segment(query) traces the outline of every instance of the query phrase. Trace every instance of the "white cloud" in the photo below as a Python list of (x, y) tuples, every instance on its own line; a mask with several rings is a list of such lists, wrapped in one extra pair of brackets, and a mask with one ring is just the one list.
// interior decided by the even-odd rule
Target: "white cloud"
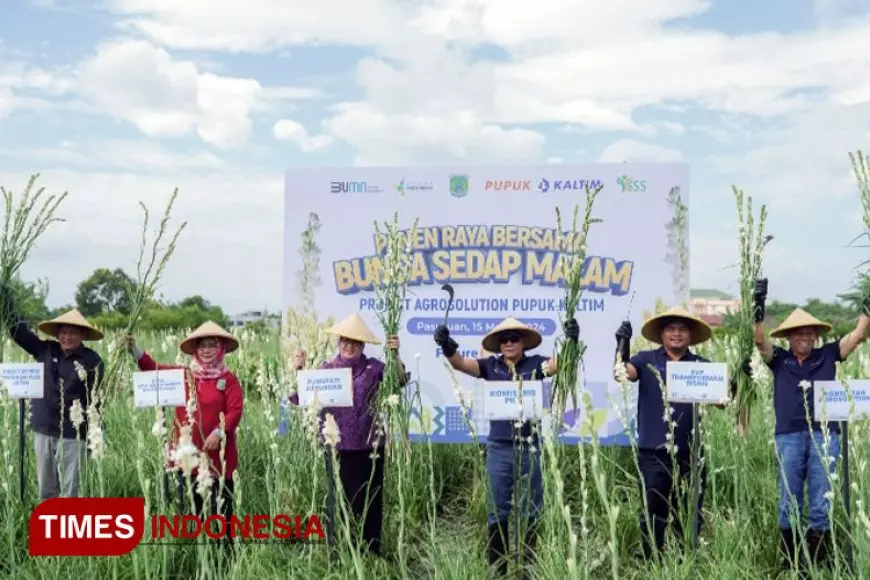
[(537, 132), (521, 128), (505, 129), (498, 125), (483, 123), (473, 110), (456, 111), (451, 114), (387, 114), (362, 103), (347, 103), (337, 107), (338, 113), (325, 123), (328, 131), (353, 145), (360, 152), (355, 162), (360, 165), (391, 164), (431, 164), (446, 160), (474, 160), (481, 163), (499, 161), (530, 162), (539, 159), (545, 136)]
[(11, 114), (15, 107), (15, 100), (14, 96), (9, 88), (0, 86), (0, 119)]
[[(69, 304), (73, 299), (75, 286), (95, 269), (101, 267), (121, 267), (135, 276), (143, 214), (137, 202), (145, 202), (151, 214), (151, 231), (162, 215), (170, 195), (176, 186), (179, 190), (169, 227), (172, 233), (184, 221), (188, 221), (159, 291), (176, 300), (197, 293), (233, 312), (258, 306), (279, 306), (281, 296), (281, 245), (274, 242), (283, 236), (283, 176), (240, 172), (224, 168), (201, 174), (195, 174), (179, 170), (148, 175), (133, 171), (109, 172), (44, 171), (38, 183), (50, 193), (70, 192), (56, 214), (66, 221), (51, 226), (38, 243), (22, 272), (24, 279), (47, 277), (51, 280), (50, 305)], [(18, 194), (27, 182), (27, 174), (0, 172), (0, 183)]]
[(54, 146), (49, 146), (34, 148), (20, 148), (0, 149), (0, 158), (5, 157), (20, 162), (58, 164), (73, 166), (79, 169), (121, 169), (146, 173), (157, 171), (161, 172), (191, 169), (213, 169), (222, 165), (222, 160), (210, 152), (200, 151), (187, 154), (169, 150), (153, 142), (129, 140), (110, 140), (82, 142), (63, 141)]
[(312, 152), (324, 149), (330, 145), (333, 140), (331, 136), (323, 134), (319, 135), (310, 135), (306, 129), (299, 123), (290, 119), (281, 119), (274, 124), (273, 129), (273, 135), (277, 140), (286, 141), (292, 141), (299, 145), (302, 150), (306, 152)]
[(217, 50), (232, 52), (253, 51), (269, 51), (280, 47), (315, 43), (357, 46), (370, 46), (382, 43), (393, 34), (401, 30), (408, 10), (391, 0), (369, 0), (362, 2), (351, 0), (322, 0), (315, 2), (304, 0), (250, 0), (220, 3), (219, 8), (208, 0), (189, 0), (182, 2), (171, 0), (106, 0), (107, 7), (123, 17), (119, 26), (142, 32), (161, 44), (174, 48)]
[(680, 151), (655, 144), (642, 143), (631, 139), (621, 139), (610, 144), (601, 153), (599, 161), (604, 163), (619, 162), (681, 162), (686, 160)]
[(256, 80), (219, 77), (210, 73), (200, 74), (194, 63), (174, 60), (166, 51), (143, 41), (120, 41), (101, 45), (94, 57), (79, 66), (77, 72), (77, 89), (99, 108), (132, 123), (145, 135), (153, 137), (178, 137), (186, 135), (195, 129), (204, 141), (220, 147), (230, 147), (243, 144), (250, 130), (250, 113), (261, 87)]

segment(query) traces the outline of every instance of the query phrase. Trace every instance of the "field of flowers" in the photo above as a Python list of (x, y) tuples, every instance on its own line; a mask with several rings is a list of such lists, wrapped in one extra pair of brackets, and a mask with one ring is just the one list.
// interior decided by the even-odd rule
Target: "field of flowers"
[[(141, 545), (130, 555), (119, 558), (30, 558), (27, 553), (27, 521), (37, 499), (31, 438), (28, 442), (27, 497), (23, 506), (18, 499), (17, 402), (0, 399), (0, 454), (2, 458), (0, 574), (20, 579), (69, 578), (486, 578), (483, 449), (473, 445), (395, 445), (388, 450), (383, 558), (374, 558), (344, 542), (332, 562), (322, 542), (236, 545), (231, 556), (209, 545)], [(733, 410), (711, 410), (704, 413), (703, 444), (710, 477), (704, 504), (705, 525), (698, 552), (685, 558), (666, 553), (661, 562), (644, 564), (638, 557), (640, 496), (632, 449), (548, 445), (544, 447), (545, 514), (536, 563), (529, 568), (533, 578), (774, 578), (779, 562), (777, 551), (777, 492), (769, 375), (763, 367), (755, 367), (761, 406), (752, 415), (748, 439), (735, 434)], [(288, 431), (280, 428), (282, 394), (288, 388), (282, 372), (283, 357), (277, 334), (243, 333), (240, 351), (227, 358), (246, 389), (246, 409), (240, 428), (240, 457), (236, 513), (325, 514), (326, 482), (324, 457), (314, 442), (305, 409), (291, 408)], [(129, 361), (100, 418), (101, 447), (88, 463), (83, 492), (87, 496), (146, 496), (148, 513), (173, 513), (162, 498), (163, 452), (153, 410), (133, 409)], [(867, 426), (856, 422), (851, 429), (852, 534), (845, 533), (840, 474), (834, 477), (838, 550), (851, 537), (856, 571), (870, 570), (870, 524), (865, 507), (870, 495), (862, 485), (868, 471)], [(141, 345), (165, 362), (176, 361), (181, 334), (138, 336)], [(870, 368), (870, 350), (864, 348), (841, 366), (844, 377), (866, 376)], [(730, 358), (735, 342), (713, 342), (700, 350), (714, 361)], [(26, 356), (7, 339), (6, 361), (26, 361)], [(115, 344), (109, 338), (99, 346), (105, 348)], [(822, 577), (843, 577), (842, 570)]]
[[(228, 551), (206, 544), (162, 541), (161, 545), (143, 545), (121, 558), (32, 558), (28, 557), (28, 518), (37, 500), (32, 437), (28, 430), (25, 502), (18, 498), (18, 404), (0, 392), (0, 576), (17, 579), (94, 578), (128, 579), (297, 578), (430, 578), (463, 580), (487, 577), (485, 448), (480, 445), (407, 444), (408, 409), (418, 398), (393, 404), (394, 381), (386, 381), (387, 395), (379, 398), (387, 431), (383, 557), (375, 559), (349, 541), (351, 521), (339, 516), (335, 557), (331, 557), (322, 541), (236, 544)], [(697, 552), (670, 550), (654, 563), (639, 560), (641, 497), (633, 448), (601, 448), (594, 439), (583, 445), (561, 446), (545, 435), (541, 453), (545, 498), (535, 562), (512, 561), (511, 576), (556, 580), (580, 578), (743, 579), (772, 578), (779, 574), (777, 469), (773, 444), (774, 423), (770, 374), (755, 354), (752, 380), (741, 379), (737, 399), (725, 409), (702, 410), (699, 434), (708, 477), (703, 506), (704, 527)], [(316, 218), (302, 236), (303, 270), (298, 281), (303, 290), (299, 314), (289, 312), (283, 341), (277, 332), (241, 333), (241, 348), (227, 359), (245, 390), (245, 412), (238, 431), (240, 462), (235, 484), (235, 514), (316, 514), (326, 519), (326, 458), (317, 441), (316, 412), (282, 405), (294, 388), (294, 374), (288, 367), (298, 346), (306, 350), (311, 368), (336, 352), (323, 330), (332, 322), (317, 319), (310, 281), (317, 275)], [(102, 416), (90, 409), (90, 452), (82, 483), (82, 495), (93, 497), (145, 497), (148, 514), (173, 514), (176, 508), (164, 500), (165, 419), (159, 411), (134, 409), (132, 391), (133, 359), (119, 347), (119, 336), (109, 335), (96, 345), (108, 366), (101, 388)], [(870, 569), (870, 520), (867, 513), (868, 423), (855, 421), (850, 428), (850, 519), (845, 516), (843, 472), (832, 472), (835, 568), (809, 577), (865, 577)], [(756, 219), (749, 200), (735, 188), (739, 219), (741, 322), (734, 338), (716, 338), (697, 349), (704, 357), (734, 365), (755, 350), (752, 342), (751, 289), (760, 269), (765, 238), (765, 207)], [(55, 220), (54, 212), (63, 197), (50, 197), (39, 205), (32, 179), (18, 205), (5, 189), (6, 219), (0, 244), (0, 285), (16, 278), (37, 238)], [(126, 330), (133, 332), (156, 287), (183, 225), (163, 250), (158, 249), (165, 233), (174, 193), (149, 253), (147, 208), (131, 315)], [(385, 282), (379, 296), (387, 305), (379, 335), (392, 335), (400, 325), (407, 256), (395, 223), (387, 226), (389, 239), (384, 264)], [(676, 188), (672, 193), (675, 216), (669, 227), (676, 279), (687, 285), (688, 234), (685, 211)], [(567, 304), (578, 298), (593, 193), (589, 192), (577, 250), (563, 250)], [(563, 343), (554, 388), (558, 405), (565, 405), (577, 380), (575, 364), (584, 349)], [(161, 362), (184, 362), (177, 347), (183, 335), (137, 333), (138, 344)], [(870, 375), (870, 349), (866, 344), (839, 367), (843, 378), (861, 378)], [(856, 168), (866, 229), (870, 238), (870, 163), (860, 155)], [(0, 361), (13, 362), (29, 359), (5, 336), (0, 343)], [(850, 545), (854, 576), (844, 568)], [(0, 311), (0, 320), (9, 325), (12, 313)], [(632, 350), (649, 347), (639, 338)]]

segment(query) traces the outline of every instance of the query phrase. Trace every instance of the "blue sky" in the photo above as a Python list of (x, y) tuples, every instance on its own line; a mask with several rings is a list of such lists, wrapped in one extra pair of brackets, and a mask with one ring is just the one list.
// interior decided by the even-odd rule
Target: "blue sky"
[(734, 272), (721, 269), (736, 260), (736, 226), (731, 184), (736, 184), (770, 209), (769, 231), (775, 235), (765, 265), (774, 298), (799, 301), (816, 296), (828, 299), (846, 289), (862, 253), (844, 246), (861, 231), (861, 207), (847, 152), (870, 148), (870, 34), (870, 4), (856, 0), (727, 0), (613, 0), (607, 3), (582, 0), (424, 0), (415, 4), (393, 0), (249, 0), (230, 2), (155, 0), (6, 0), (0, 26), (0, 184), (19, 191), (33, 172), (49, 190), (71, 192), (62, 212), (68, 221), (50, 230), (23, 271), (26, 278), (48, 277), (52, 306), (71, 302), (76, 283), (98, 266), (135, 268), (142, 200), (157, 213), (177, 185), (177, 216), (190, 222), (161, 290), (171, 299), (199, 293), (233, 311), (280, 306), (283, 173), (287, 168), (317, 165), (551, 164), (609, 161), (684, 161), (691, 164), (691, 285), (734, 291)]

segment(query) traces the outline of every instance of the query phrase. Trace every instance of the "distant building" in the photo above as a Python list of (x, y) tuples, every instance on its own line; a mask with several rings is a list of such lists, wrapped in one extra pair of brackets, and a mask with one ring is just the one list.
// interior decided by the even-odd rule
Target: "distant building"
[(267, 327), (276, 328), (280, 325), (280, 315), (276, 314), (271, 314), (266, 311), (257, 311), (251, 310), (230, 317), (231, 328), (238, 328), (243, 327), (248, 324), (261, 321), (265, 323)]
[(693, 313), (700, 318), (712, 326), (721, 326), (724, 318), (726, 314), (739, 312), (740, 306), (740, 300), (726, 293), (717, 290), (709, 289), (692, 289), (690, 293)]

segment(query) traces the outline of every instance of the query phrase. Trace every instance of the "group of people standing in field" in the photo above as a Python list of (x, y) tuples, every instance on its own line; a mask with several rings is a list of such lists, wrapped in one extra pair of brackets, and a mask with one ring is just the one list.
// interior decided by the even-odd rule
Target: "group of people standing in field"
[[(76, 309), (39, 324), (37, 328), (51, 339), (41, 339), (20, 318), (18, 306), (10, 287), (0, 287), (0, 306), (12, 322), (7, 330), (12, 339), (27, 353), (44, 365), (44, 390), (42, 398), (31, 399), (31, 428), (34, 433), (38, 493), (40, 500), (56, 497), (79, 497), (82, 470), (88, 456), (89, 411), (93, 406), (98, 412), (103, 409), (97, 392), (104, 378), (105, 365), (100, 355), (83, 343), (102, 340), (104, 335)], [(194, 508), (196, 513), (204, 513), (202, 495), (194, 493), (194, 506), (186, 506), (188, 476), (193, 486), (206, 457), (197, 457), (202, 462), (185, 473), (180, 467), (184, 462), (175, 456), (183, 427), (190, 425), (190, 443), (208, 458), (208, 468), (212, 483), (210, 496), (213, 513), (232, 514), (233, 476), (238, 464), (236, 432), (243, 415), (244, 392), (237, 378), (225, 364), (225, 356), (239, 348), (239, 341), (216, 323), (208, 321), (180, 341), (179, 350), (193, 359), (189, 365), (162, 365), (139, 348), (133, 336), (124, 336), (124, 344), (142, 371), (162, 369), (186, 369), (185, 399), (194, 402), (192, 416), (188, 416), (188, 406), (177, 407), (169, 440), (168, 467), (177, 467), (177, 495), (182, 509)]]
[[(780, 549), (785, 567), (802, 560), (802, 537), (814, 562), (827, 563), (830, 544), (830, 472), (835, 471), (840, 452), (838, 425), (806, 420), (813, 415), (813, 382), (836, 379), (836, 363), (844, 361), (867, 336), (870, 325), (870, 296), (865, 298), (856, 328), (842, 339), (815, 346), (831, 327), (798, 307), (769, 336), (787, 341), (788, 349), (771, 344), (764, 327), (767, 279), (755, 283), (755, 343), (774, 378), (775, 446), (778, 463)], [(666, 531), (670, 520), (679, 539), (683, 528), (679, 514), (689, 500), (684, 487), (675, 484), (676, 479), (688, 480), (693, 444), (693, 404), (666, 404), (659, 376), (665, 382), (667, 361), (708, 361), (690, 349), (710, 339), (713, 331), (704, 321), (677, 306), (645, 321), (641, 335), (659, 347), (631, 354), (632, 326), (626, 321), (617, 328), (615, 378), (638, 384), (637, 451), (643, 509), (639, 521), (645, 558), (666, 548)], [(40, 499), (78, 495), (80, 471), (86, 452), (87, 418), (78, 426), (71, 422), (70, 410), (75, 401), (86, 410), (104, 368), (100, 355), (82, 344), (104, 336), (75, 310), (39, 325), (39, 329), (56, 340), (42, 340), (22, 322), (14, 322), (7, 332), (22, 349), (46, 366), (44, 398), (31, 401)], [(385, 441), (377, 433), (371, 404), (384, 378), (385, 363), (365, 353), (365, 346), (382, 344), (356, 313), (326, 331), (337, 338), (337, 354), (320, 368), (350, 368), (352, 377), (353, 408), (323, 408), (320, 414), (331, 413), (339, 430), (337, 475), (329, 459), (328, 540), (333, 544), (334, 499), (340, 485), (356, 517), (363, 519), (362, 539), (373, 553), (380, 554)], [(189, 367), (160, 365), (128, 335), (124, 343), (141, 370), (187, 368), (193, 379), (196, 401), (192, 444), (207, 454), (213, 475), (212, 512), (232, 515), (233, 475), (238, 465), (236, 433), (243, 412), (244, 390), (223, 359), (240, 346), (238, 340), (214, 322), (207, 322), (180, 342), (179, 350), (193, 359)], [(525, 522), (522, 550), (528, 558), (534, 557), (543, 496), (538, 422), (491, 421), (486, 450), (488, 516), (487, 559), (499, 574), (507, 572), (508, 522), (514, 504)], [(542, 344), (542, 334), (510, 316), (484, 336), (481, 347), (492, 355), (480, 358), (464, 358), (445, 324), (438, 327), (432, 337), (451, 366), (466, 375), (489, 381), (540, 379), (557, 374), (558, 359), (528, 352)], [(188, 422), (187, 407), (177, 407), (172, 442), (176, 446), (182, 425)], [(580, 328), (572, 317), (562, 325), (566, 340), (578, 341)], [(803, 510), (805, 483), (809, 488), (809, 526), (804, 534), (799, 528)], [(16, 307), (8, 288), (0, 288), (0, 305), (14, 315)], [(401, 384), (408, 385), (410, 375), (399, 357)], [(295, 354), (295, 369), (306, 367), (306, 352)], [(399, 352), (399, 337), (387, 338), (386, 348)], [(751, 364), (742, 360), (738, 371), (752, 377)], [(707, 476), (702, 467), (698, 514)], [(197, 513), (203, 510), (201, 495), (195, 493)], [(180, 501), (184, 499), (184, 477), (179, 477)], [(700, 516), (693, 522), (695, 534), (701, 531)], [(514, 468), (517, 457), (521, 466), (518, 475)], [(732, 397), (738, 379), (732, 377)], [(60, 463), (63, 481), (57, 478)], [(515, 492), (521, 501), (511, 502)]]

